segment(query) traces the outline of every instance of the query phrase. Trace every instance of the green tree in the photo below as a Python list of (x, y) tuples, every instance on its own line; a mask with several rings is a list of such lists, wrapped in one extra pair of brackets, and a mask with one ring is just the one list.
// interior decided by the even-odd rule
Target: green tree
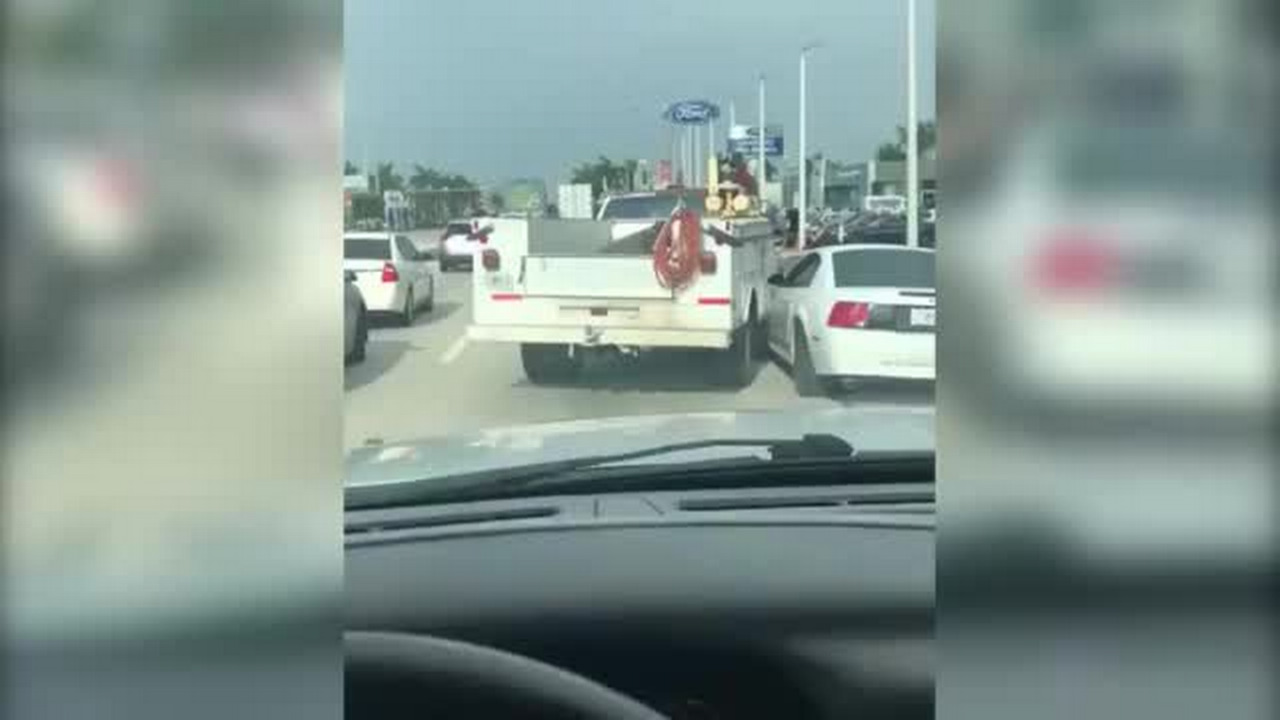
[(404, 190), (404, 178), (395, 169), (394, 163), (390, 162), (377, 164), (376, 175), (377, 185), (379, 191), (397, 190)]
[(348, 176), (360, 174), (360, 170), (355, 164), (350, 161), (346, 161), (344, 164), (344, 175)]
[[(896, 129), (896, 138), (894, 142), (884, 143), (877, 147), (876, 156), (877, 161), (901, 161), (907, 158), (907, 131), (905, 126), (899, 125)], [(936, 146), (937, 136), (936, 121), (926, 121), (918, 124), (917, 129), (917, 135), (918, 153), (923, 154), (931, 150)]]
[(499, 214), (505, 211), (506, 207), (506, 198), (500, 192), (494, 191), (487, 194), (487, 199), (489, 207), (493, 214)]
[(413, 171), (409, 178), (409, 185), (416, 190), (423, 190), (440, 187), (440, 181), (441, 175), (436, 170), (426, 167), (416, 162), (413, 166)]
[(594, 195), (598, 197), (608, 191), (628, 190), (632, 187), (635, 169), (639, 166), (637, 160), (625, 160), (621, 162), (615, 162), (600, 154), (596, 160), (578, 165), (571, 171), (571, 182), (576, 183), (591, 184)]
[(477, 187), (471, 180), (462, 175), (447, 173), (415, 163), (413, 167), (413, 172), (409, 179), (409, 186), (416, 190), (425, 190), (429, 189), (442, 190), (473, 190)]
[(901, 161), (906, 159), (906, 151), (896, 143), (883, 143), (877, 147), (876, 156), (876, 160), (882, 162)]

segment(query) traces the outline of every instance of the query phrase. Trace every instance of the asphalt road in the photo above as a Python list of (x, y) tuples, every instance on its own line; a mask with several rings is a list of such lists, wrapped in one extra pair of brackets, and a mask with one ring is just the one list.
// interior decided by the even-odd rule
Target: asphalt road
[(483, 429), (546, 422), (609, 417), (698, 412), (761, 411), (831, 406), (836, 404), (933, 406), (932, 391), (914, 385), (861, 388), (835, 398), (804, 399), (796, 396), (788, 373), (773, 363), (761, 363), (753, 383), (741, 390), (718, 388), (701, 374), (707, 356), (696, 351), (651, 353), (636, 359), (604, 359), (587, 365), (581, 380), (568, 387), (534, 386), (523, 376), (517, 345), (468, 342), (465, 336), (471, 317), (471, 273), (453, 272), (443, 275), (432, 314), (420, 313), (413, 327), (399, 328), (386, 321), (373, 324), (365, 362), (345, 369), (345, 447), (349, 449), (373, 440), (396, 441), (463, 434)]

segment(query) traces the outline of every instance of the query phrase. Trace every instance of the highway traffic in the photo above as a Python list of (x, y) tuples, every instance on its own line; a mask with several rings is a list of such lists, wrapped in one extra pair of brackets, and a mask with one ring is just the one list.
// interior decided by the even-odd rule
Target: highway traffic
[[(609, 417), (837, 407), (841, 405), (913, 407), (924, 413), (933, 413), (932, 384), (888, 383), (861, 386), (825, 397), (800, 398), (787, 371), (773, 361), (759, 363), (749, 384), (741, 389), (727, 388), (707, 375), (706, 350), (673, 350), (634, 357), (616, 356), (593, 357), (575, 382), (537, 387), (526, 379), (517, 345), (468, 342), (467, 329), (472, 320), (471, 272), (452, 272), (441, 275), (432, 312), (420, 312), (411, 326), (398, 328), (395, 318), (375, 318), (371, 323), (365, 360), (345, 370), (345, 450), (366, 444), (458, 435), (481, 430), (555, 421), (582, 421)], [(424, 250), (434, 249), (440, 230), (411, 231), (411, 238)]]

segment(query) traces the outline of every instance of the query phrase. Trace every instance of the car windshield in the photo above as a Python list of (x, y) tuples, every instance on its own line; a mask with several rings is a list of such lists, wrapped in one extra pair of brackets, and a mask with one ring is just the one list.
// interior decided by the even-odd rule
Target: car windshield
[(1057, 147), (1059, 177), (1063, 186), (1072, 193), (1093, 195), (1135, 193), (1205, 197), (1220, 200), (1253, 196), (1259, 188), (1258, 178), (1264, 177), (1260, 158), (1249, 149), (1249, 145), (1234, 139), (1209, 137), (1189, 132), (1142, 130), (1112, 131), (1076, 130), (1067, 134)]
[(387, 238), (355, 238), (349, 237), (344, 239), (344, 258), (354, 260), (390, 260), (392, 256), (390, 242)]
[(898, 198), (873, 198), (868, 200), (868, 207), (873, 211), (897, 211), (905, 208), (905, 202)]
[[(563, 479), (723, 463), (856, 463), (883, 452), (932, 453), (935, 369), (932, 319), (933, 257), (914, 252), (827, 256), (839, 248), (931, 248), (933, 225), (922, 212), (910, 238), (905, 217), (907, 168), (896, 106), (845, 103), (848, 87), (879, 83), (865, 98), (892, 98), (902, 84), (870, 66), (849, 65), (838, 32), (814, 58), (832, 67), (813, 73), (806, 144), (813, 168), (802, 190), (797, 165), (800, 132), (782, 103), (797, 96), (794, 74), (731, 58), (724, 48), (772, 48), (785, 7), (760, 3), (689, 19), (691, 37), (716, 38), (710, 45), (675, 41), (653, 13), (605, 2), (575, 9), (572, 28), (590, 30), (588, 44), (560, 43), (548, 52), (519, 52), (525, 42), (555, 35), (561, 17), (485, 12), (478, 4), (431, 5), (416, 16), (472, 29), (517, 55), (477, 51), (475, 33), (441, 33), (428, 52), (401, 41), (411, 25), (379, 3), (347, 3), (344, 54), (347, 107), (343, 130), (350, 187), (343, 196), (347, 264), (364, 312), (348, 315), (344, 367), (344, 448), (348, 487), (440, 482), (449, 492), (399, 495), (404, 498), (478, 497), (459, 490), (459, 483), (519, 494)], [(858, 334), (826, 321), (833, 311), (832, 273), (841, 287), (906, 288), (901, 317), (871, 356), (834, 345)], [(931, 103), (921, 106), (918, 187), (931, 197), (937, 182)], [(854, 33), (866, 40), (901, 35), (901, 23), (885, 14)], [(766, 68), (775, 97), (761, 129), (755, 87)], [(810, 453), (814, 438), (834, 438), (855, 450), (841, 454)], [(819, 248), (823, 258), (788, 279), (794, 261)], [(833, 3), (815, 27), (848, 25)], [(634, 53), (636, 37), (652, 37), (660, 54)], [(836, 308), (836, 321), (856, 323), (858, 309)], [(906, 48), (886, 47), (885, 63), (902, 62)], [(933, 73), (923, 73), (919, 97), (932, 97)], [(877, 324), (893, 303), (877, 301)], [(385, 233), (396, 243), (355, 238)], [(458, 59), (441, 73), (440, 58)]]
[(641, 220), (667, 218), (674, 212), (678, 202), (683, 198), (686, 207), (696, 212), (702, 212), (703, 204), (701, 196), (693, 193), (688, 193), (683, 195), (671, 194), (664, 194), (644, 196), (614, 197), (609, 199), (603, 209), (600, 219), (613, 220)]
[(886, 249), (837, 251), (832, 254), (832, 266), (836, 288), (865, 287), (889, 287), (934, 288), (936, 284), (935, 271), (935, 255), (931, 252)]

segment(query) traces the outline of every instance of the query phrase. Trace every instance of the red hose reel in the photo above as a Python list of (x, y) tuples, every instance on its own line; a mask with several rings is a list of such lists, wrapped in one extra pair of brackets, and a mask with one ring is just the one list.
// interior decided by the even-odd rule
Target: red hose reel
[(701, 258), (701, 223), (698, 215), (688, 208), (678, 208), (661, 228), (653, 246), (653, 268), (657, 280), (662, 287), (677, 292), (689, 286), (698, 276)]

